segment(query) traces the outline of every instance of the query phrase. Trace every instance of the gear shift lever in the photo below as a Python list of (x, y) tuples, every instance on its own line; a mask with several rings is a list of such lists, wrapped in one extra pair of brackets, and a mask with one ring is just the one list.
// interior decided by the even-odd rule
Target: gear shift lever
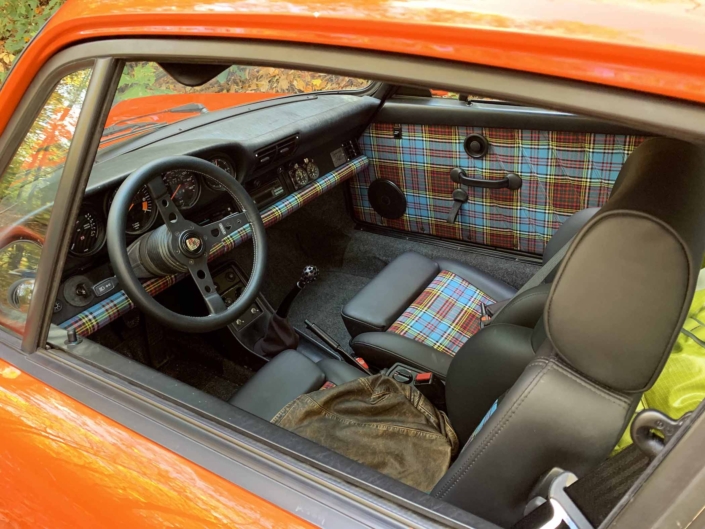
[(293, 302), (299, 293), (311, 283), (317, 280), (319, 274), (319, 270), (316, 266), (308, 265), (303, 270), (300, 279), (284, 299), (277, 310), (276, 314), (282, 318), (286, 318), (287, 317)]
[(318, 278), (319, 271), (317, 267), (310, 265), (303, 269), (300, 279), (292, 289), (286, 296), (275, 313), (270, 320), (265, 336), (254, 345), (255, 352), (266, 357), (271, 357), (287, 349), (296, 349), (299, 342), (299, 336), (293, 328), (287, 318), (293, 302), (299, 293), (308, 285)]

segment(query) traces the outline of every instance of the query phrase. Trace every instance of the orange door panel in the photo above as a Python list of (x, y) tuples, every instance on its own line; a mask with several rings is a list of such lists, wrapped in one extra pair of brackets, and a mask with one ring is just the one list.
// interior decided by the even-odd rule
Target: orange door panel
[(146, 527), (194, 528), (307, 528), (311, 525), (120, 425), (0, 360), (0, 513), (0, 527), (70, 529), (114, 527), (134, 529)]

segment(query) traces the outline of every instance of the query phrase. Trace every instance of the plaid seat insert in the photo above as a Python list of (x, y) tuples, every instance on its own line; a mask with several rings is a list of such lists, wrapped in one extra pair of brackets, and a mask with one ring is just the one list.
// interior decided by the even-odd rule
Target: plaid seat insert
[(481, 303), (492, 304), (494, 300), (465, 280), (457, 275), (448, 271), (442, 271), (392, 325), (388, 330), (425, 344), (451, 356), (455, 354), (466, 341), (480, 329)]

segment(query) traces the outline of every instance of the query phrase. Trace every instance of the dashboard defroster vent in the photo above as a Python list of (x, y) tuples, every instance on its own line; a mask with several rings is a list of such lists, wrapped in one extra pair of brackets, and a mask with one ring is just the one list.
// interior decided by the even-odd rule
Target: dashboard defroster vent
[(277, 159), (289, 156), (295, 152), (299, 138), (298, 134), (283, 139), (277, 143), (269, 145), (255, 151), (255, 156), (257, 167), (263, 167), (272, 163)]

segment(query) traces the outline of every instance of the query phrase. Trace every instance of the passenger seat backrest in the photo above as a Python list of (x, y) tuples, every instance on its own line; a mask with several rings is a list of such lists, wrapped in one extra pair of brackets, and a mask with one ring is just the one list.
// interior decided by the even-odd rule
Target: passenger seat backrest
[[(690, 305), (705, 245), (705, 149), (675, 140), (657, 138), (648, 140), (638, 147), (623, 166), (620, 185), (608, 202), (575, 237), (551, 287), (542, 322), (533, 330), (537, 339), (546, 336), (535, 357), (501, 401), (483, 428), (469, 441), (454, 464), (433, 490), (431, 494), (505, 527), (520, 518), (536, 480), (553, 467), (560, 467), (581, 476), (607, 457), (626, 426), (642, 393), (654, 383), (667, 359)], [(448, 378), (447, 397), (453, 399), (455, 385), (463, 382)]]

